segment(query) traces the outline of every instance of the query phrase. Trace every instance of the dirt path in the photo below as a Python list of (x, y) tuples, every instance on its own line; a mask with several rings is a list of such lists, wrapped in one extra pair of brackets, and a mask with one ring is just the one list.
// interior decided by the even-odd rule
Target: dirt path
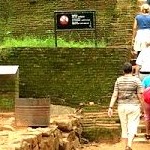
[[(91, 143), (93, 144), (86, 145), (85, 144), (81, 150), (125, 150), (125, 149), (124, 145), (120, 143), (112, 144), (107, 144), (103, 143), (99, 144), (95, 143)], [(148, 143), (133, 143), (133, 145), (132, 149), (135, 150), (149, 150), (150, 148), (150, 142)]]

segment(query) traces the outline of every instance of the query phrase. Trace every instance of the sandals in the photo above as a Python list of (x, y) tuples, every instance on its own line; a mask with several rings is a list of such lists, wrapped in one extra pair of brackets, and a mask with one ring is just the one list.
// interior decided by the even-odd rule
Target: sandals
[(145, 135), (146, 140), (150, 140), (150, 135), (146, 134)]
[(128, 146), (126, 146), (125, 150), (133, 150)]

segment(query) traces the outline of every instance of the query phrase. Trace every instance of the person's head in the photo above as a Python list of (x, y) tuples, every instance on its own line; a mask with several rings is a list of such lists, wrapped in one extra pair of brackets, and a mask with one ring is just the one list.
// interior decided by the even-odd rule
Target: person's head
[(132, 64), (129, 62), (125, 62), (123, 66), (123, 71), (125, 74), (129, 74), (132, 73)]
[(141, 7), (141, 12), (145, 13), (149, 13), (150, 10), (150, 6), (147, 4), (143, 4)]

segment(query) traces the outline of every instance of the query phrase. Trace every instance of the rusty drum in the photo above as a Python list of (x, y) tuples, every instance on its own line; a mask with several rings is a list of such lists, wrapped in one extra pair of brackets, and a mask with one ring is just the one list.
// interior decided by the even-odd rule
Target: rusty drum
[(42, 127), (49, 126), (50, 118), (50, 103), (49, 99), (43, 98), (37, 98), (39, 99), (31, 98), (20, 98), (16, 100), (15, 105), (15, 120), (16, 126), (20, 126), (25, 127), (29, 126), (34, 127)]

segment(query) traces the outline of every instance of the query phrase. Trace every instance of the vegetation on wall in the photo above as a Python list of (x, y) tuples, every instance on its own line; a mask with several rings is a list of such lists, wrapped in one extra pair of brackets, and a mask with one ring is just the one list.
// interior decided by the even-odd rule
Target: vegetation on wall
[[(54, 1), (49, 1), (41, 0), (34, 4), (30, 4), (28, 0), (16, 1), (15, 0), (9, 1), (2, 0), (0, 3), (1, 6), (4, 6), (1, 8), (0, 6), (0, 19), (2, 19), (5, 24), (4, 26), (0, 24), (0, 29), (2, 26), (4, 30), (2, 34), (4, 38), (10, 36), (14, 37), (31, 36), (33, 35), (43, 37), (47, 37), (50, 35), (54, 35), (54, 11), (58, 11), (81, 10), (95, 10), (96, 12), (96, 30), (98, 38), (98, 40), (104, 39), (105, 41), (111, 34), (113, 29), (112, 28), (111, 22), (114, 21), (114, 17), (115, 9), (117, 2), (116, 0), (100, 0), (96, 1), (92, 0), (80, 1), (76, 0), (72, 1), (64, 0), (60, 1), (52, 0)], [(67, 32), (61, 32), (57, 33), (64, 38), (68, 40), (75, 40), (90, 39), (94, 39), (93, 32), (93, 30), (91, 34), (89, 31), (72, 31), (74, 32), (69, 31)], [(52, 31), (49, 34), (48, 31)]]
[[(26, 37), (18, 38), (10, 38), (12, 37), (4, 38), (2, 43), (1, 41), (1, 45), (0, 47), (2, 48), (19, 47), (52, 47), (50, 48), (55, 47), (55, 41), (54, 37), (42, 38), (37, 37), (33, 37), (25, 36)], [(57, 40), (57, 46), (60, 47), (69, 47), (67, 48), (75, 47), (80, 48), (91, 47), (95, 47), (95, 41), (90, 40), (82, 41), (66, 41), (65, 39), (59, 38)], [(97, 47), (106, 47), (107, 44), (106, 43), (104, 40), (102, 40), (97, 43)]]
[(12, 97), (12, 99), (7, 97), (6, 98), (1, 96), (0, 99), (0, 110), (4, 112), (4, 111), (8, 112), (9, 111), (14, 111), (15, 105), (15, 101)]
[(113, 142), (115, 143), (120, 141), (120, 129), (109, 129), (94, 127), (96, 128), (89, 128), (91, 129), (85, 128), (87, 129), (83, 129), (82, 135), (85, 139), (86, 138), (91, 142), (104, 142), (104, 140), (106, 144), (106, 142), (110, 143), (109, 142), (111, 143)]

